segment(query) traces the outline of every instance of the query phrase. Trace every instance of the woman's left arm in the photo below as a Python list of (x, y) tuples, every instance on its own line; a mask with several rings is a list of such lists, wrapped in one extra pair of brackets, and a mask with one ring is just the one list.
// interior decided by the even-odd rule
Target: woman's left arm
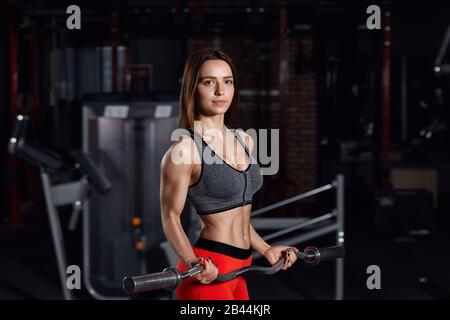
[(281, 270), (285, 270), (293, 265), (297, 259), (297, 257), (295, 253), (299, 251), (297, 248), (288, 246), (271, 246), (264, 241), (259, 234), (255, 231), (254, 227), (250, 224), (251, 247), (267, 259), (270, 264), (273, 265), (281, 258), (284, 257), (286, 260)]
[(265, 254), (271, 247), (268, 243), (263, 240), (255, 230), (251, 224), (250, 225), (250, 226), (251, 247), (263, 256), (265, 256)]

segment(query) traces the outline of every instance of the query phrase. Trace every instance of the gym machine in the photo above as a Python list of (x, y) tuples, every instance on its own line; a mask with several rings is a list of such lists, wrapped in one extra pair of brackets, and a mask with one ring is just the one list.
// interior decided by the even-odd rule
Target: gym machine
[[(91, 295), (98, 299), (128, 298), (121, 289), (123, 278), (130, 274), (146, 274), (158, 270), (167, 263), (161, 244), (165, 241), (160, 215), (160, 202), (159, 197), (161, 160), (171, 143), (171, 134), (178, 126), (178, 103), (174, 97), (164, 96), (154, 97), (150, 99), (134, 98), (118, 95), (110, 96), (102, 94), (85, 97), (82, 112), (82, 147), (84, 152), (90, 154), (96, 163), (108, 177), (114, 187), (107, 195), (102, 196), (94, 194), (86, 201), (83, 210), (83, 240), (84, 282)], [(192, 207), (188, 201), (182, 215), (182, 224), (191, 239), (195, 237), (193, 225), (198, 222)]]
[[(71, 152), (72, 162), (68, 163), (57, 153), (41, 148), (34, 147), (26, 143), (25, 138), (29, 121), (29, 117), (25, 115), (18, 115), (8, 147), (9, 154), (15, 154), (21, 158), (39, 167), (52, 238), (56, 256), (58, 273), (64, 298), (69, 300), (74, 298), (71, 291), (66, 285), (67, 277), (66, 271), (67, 267), (66, 255), (62, 230), (61, 223), (58, 211), (58, 207), (72, 204), (73, 209), (68, 228), (74, 230), (85, 201), (88, 198), (91, 184), (99, 195), (105, 195), (111, 190), (111, 183), (99, 170), (88, 155), (79, 150), (75, 150)], [(75, 181), (56, 183), (52, 183), (52, 176), (63, 170), (75, 170), (81, 172), (81, 178)]]

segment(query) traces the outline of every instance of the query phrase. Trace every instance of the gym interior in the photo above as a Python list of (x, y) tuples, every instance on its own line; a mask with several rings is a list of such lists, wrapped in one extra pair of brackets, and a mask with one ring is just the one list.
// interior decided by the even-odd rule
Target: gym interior
[[(160, 161), (171, 143), (171, 133), (178, 127), (181, 80), (186, 59), (192, 52), (204, 48), (218, 48), (231, 57), (238, 71), (240, 104), (234, 128), (259, 132), (278, 130), (279, 143), (277, 172), (264, 176), (264, 186), (253, 196), (252, 225), (270, 243), (285, 243), (299, 248), (345, 246), (345, 256), (313, 266), (298, 262), (291, 268), (272, 275), (249, 273), (247, 277), (250, 299), (297, 300), (431, 300), (450, 299), (450, 150), (449, 145), (450, 67), (448, 47), (450, 40), (450, 4), (445, 2), (425, 3), (388, 1), (355, 3), (344, 1), (257, 1), (155, 0), (101, 1), (7, 0), (0, 7), (0, 300), (174, 299), (173, 290), (157, 290), (128, 294), (122, 288), (124, 277), (157, 273), (178, 261), (164, 235), (160, 215)], [(183, 225), (191, 241), (198, 235), (199, 222), (191, 203), (187, 202), (182, 215)], [(267, 267), (267, 261), (255, 255), (253, 264)]]

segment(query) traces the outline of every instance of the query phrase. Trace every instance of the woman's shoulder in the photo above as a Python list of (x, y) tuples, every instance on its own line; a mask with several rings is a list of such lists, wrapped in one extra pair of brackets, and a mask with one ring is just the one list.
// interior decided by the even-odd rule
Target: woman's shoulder
[(195, 152), (195, 142), (190, 136), (186, 135), (180, 135), (177, 140), (173, 141), (164, 155), (161, 161), (161, 167), (165, 168), (178, 165), (193, 165), (198, 157), (198, 152)]

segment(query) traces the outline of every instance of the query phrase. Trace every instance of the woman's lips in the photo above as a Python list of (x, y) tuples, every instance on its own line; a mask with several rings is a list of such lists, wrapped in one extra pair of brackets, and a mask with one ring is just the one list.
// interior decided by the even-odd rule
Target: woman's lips
[(211, 101), (215, 104), (224, 104), (228, 101), (222, 100), (217, 100), (213, 101), (215, 100)]

